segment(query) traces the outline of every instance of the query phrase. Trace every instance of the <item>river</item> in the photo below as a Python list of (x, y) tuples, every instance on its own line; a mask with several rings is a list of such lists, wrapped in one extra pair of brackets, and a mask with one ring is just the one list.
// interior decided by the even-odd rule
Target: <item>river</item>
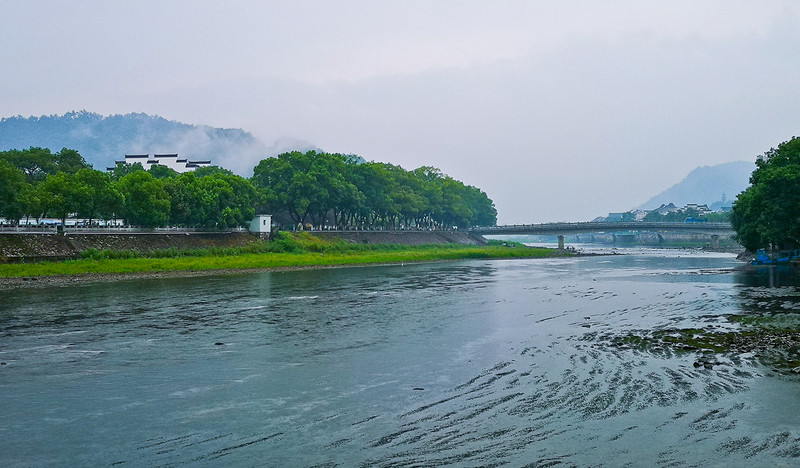
[(0, 465), (5, 466), (614, 466), (798, 466), (800, 458), (800, 377), (762, 365), (753, 354), (716, 356), (712, 366), (697, 365), (701, 351), (652, 350), (614, 345), (615, 339), (677, 329), (732, 330), (745, 326), (730, 317), (759, 317), (795, 325), (800, 302), (800, 281), (794, 271), (746, 270), (732, 255), (697, 251), (621, 250), (630, 254), (559, 259), (471, 261), (344, 268), (169, 279), (130, 280), (104, 284), (0, 291)]

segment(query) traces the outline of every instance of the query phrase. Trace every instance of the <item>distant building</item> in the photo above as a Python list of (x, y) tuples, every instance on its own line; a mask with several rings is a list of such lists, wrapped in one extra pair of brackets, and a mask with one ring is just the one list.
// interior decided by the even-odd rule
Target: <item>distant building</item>
[(699, 212), (701, 215), (704, 214), (711, 212), (707, 204), (688, 204), (684, 207), (684, 211), (689, 210), (693, 210)]
[[(179, 173), (189, 172), (201, 167), (206, 167), (211, 165), (211, 160), (197, 160), (179, 159), (177, 153), (172, 153), (168, 154), (154, 154), (151, 158), (149, 154), (126, 154), (124, 160), (118, 160), (114, 163), (121, 164), (132, 165), (136, 163), (140, 163), (146, 169), (154, 165), (164, 166), (173, 170)], [(115, 167), (108, 167), (107, 171), (112, 172)]]

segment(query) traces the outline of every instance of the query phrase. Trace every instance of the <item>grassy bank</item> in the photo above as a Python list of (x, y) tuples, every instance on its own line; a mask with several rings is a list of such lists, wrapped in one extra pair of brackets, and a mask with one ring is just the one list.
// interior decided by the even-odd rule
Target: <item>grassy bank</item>
[(84, 252), (81, 259), (56, 262), (0, 265), (0, 277), (33, 277), (101, 273), (105, 274), (151, 272), (256, 269), (410, 262), (463, 259), (514, 258), (538, 258), (564, 254), (548, 249), (529, 248), (515, 243), (494, 241), (485, 246), (467, 246), (455, 244), (445, 244), (412, 246), (388, 244), (354, 244), (339, 240), (325, 241), (306, 233), (292, 234), (280, 233), (275, 240), (246, 247), (223, 249), (197, 249), (189, 250), (167, 249), (143, 253), (132, 251), (101, 251), (90, 249)]

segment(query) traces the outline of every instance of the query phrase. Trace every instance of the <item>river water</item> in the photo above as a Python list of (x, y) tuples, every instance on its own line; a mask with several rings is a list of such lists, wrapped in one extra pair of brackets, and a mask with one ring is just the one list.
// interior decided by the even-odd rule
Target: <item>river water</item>
[(700, 351), (669, 352), (613, 346), (613, 338), (684, 328), (724, 331), (744, 326), (729, 317), (754, 315), (792, 322), (800, 308), (800, 282), (793, 271), (745, 270), (731, 255), (684, 251), (640, 250), (621, 255), (560, 259), (469, 261), (130, 281), (56, 288), (0, 291), (0, 465), (7, 466), (615, 466), (797, 466), (800, 462), (800, 378), (762, 365), (752, 354), (717, 356), (711, 369), (696, 365)]

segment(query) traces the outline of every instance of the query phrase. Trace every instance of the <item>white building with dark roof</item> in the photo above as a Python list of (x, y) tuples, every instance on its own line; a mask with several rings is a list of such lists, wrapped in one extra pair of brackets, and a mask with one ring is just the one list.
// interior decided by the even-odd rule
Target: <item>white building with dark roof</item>
[[(152, 157), (148, 154), (126, 154), (124, 160), (115, 161), (116, 164), (123, 164), (132, 165), (136, 163), (140, 163), (146, 169), (155, 165), (163, 166), (172, 169), (179, 173), (189, 172), (201, 167), (206, 167), (211, 165), (211, 160), (197, 160), (179, 159), (177, 153), (170, 153), (168, 154), (153, 154)], [(114, 167), (109, 167), (106, 169), (110, 172), (114, 170)]]

